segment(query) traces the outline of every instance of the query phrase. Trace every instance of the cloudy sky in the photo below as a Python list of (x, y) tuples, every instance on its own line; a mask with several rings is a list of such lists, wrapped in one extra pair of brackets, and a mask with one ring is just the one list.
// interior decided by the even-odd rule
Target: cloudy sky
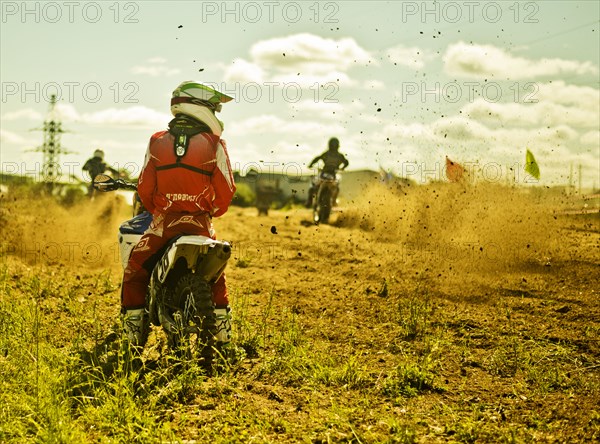
[(2, 171), (31, 175), (40, 169), (42, 154), (29, 151), (42, 143), (42, 133), (29, 130), (40, 126), (47, 113), (50, 94), (60, 95), (58, 111), (68, 132), (63, 137), (63, 146), (74, 153), (62, 156), (64, 170), (81, 175), (80, 167), (96, 148), (104, 149), (108, 162), (134, 170), (141, 165), (150, 134), (165, 128), (170, 119), (169, 102), (171, 92), (181, 81), (192, 79), (210, 84), (236, 97), (221, 112), (233, 167), (244, 172), (250, 168), (287, 173), (308, 172), (305, 165), (325, 148), (328, 138), (337, 135), (353, 169), (383, 168), (422, 182), (440, 177), (445, 156), (469, 166), (492, 181), (515, 179), (526, 187), (532, 181), (522, 171), (527, 147), (539, 161), (542, 185), (567, 184), (572, 164), (576, 182), (580, 164), (584, 187), (600, 186), (599, 4), (595, 1), (453, 2), (389, 2), (367, 1), (339, 2), (18, 2), (2, 1), (0, 145)]

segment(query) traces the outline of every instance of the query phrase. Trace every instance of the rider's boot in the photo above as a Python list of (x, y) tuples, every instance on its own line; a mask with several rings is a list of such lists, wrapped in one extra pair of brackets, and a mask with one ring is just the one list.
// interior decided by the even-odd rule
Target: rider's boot
[(338, 204), (337, 198), (339, 193), (339, 189), (336, 187), (335, 187), (332, 194), (332, 204), (333, 206), (337, 206)]
[(147, 339), (148, 333), (148, 318), (144, 308), (139, 309), (124, 309), (121, 315), (122, 319), (123, 331), (130, 346), (137, 351), (141, 351)]
[(313, 204), (314, 194), (315, 194), (314, 187), (310, 187), (310, 188), (308, 192), (308, 196), (305, 205), (306, 208), (312, 208)]
[(231, 309), (229, 305), (225, 306), (222, 306), (215, 308), (216, 326), (216, 332), (215, 336), (217, 344), (217, 347), (221, 347), (225, 346), (231, 342), (231, 336), (232, 332), (231, 325)]
[(216, 348), (224, 359), (231, 364), (241, 361), (245, 355), (244, 349), (237, 347), (231, 342), (232, 332), (231, 320), (232, 318), (230, 305), (220, 306), (215, 308), (216, 324), (216, 332), (215, 336), (216, 342)]

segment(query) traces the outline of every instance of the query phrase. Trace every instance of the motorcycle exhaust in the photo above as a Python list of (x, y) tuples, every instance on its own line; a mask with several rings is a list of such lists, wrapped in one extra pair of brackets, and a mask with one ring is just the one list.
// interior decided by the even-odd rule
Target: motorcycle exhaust
[(232, 250), (230, 245), (227, 243), (218, 243), (208, 249), (207, 254), (200, 256), (196, 264), (196, 268), (195, 273), (199, 275), (208, 282), (215, 281), (220, 277), (223, 272), (227, 262), (231, 255)]

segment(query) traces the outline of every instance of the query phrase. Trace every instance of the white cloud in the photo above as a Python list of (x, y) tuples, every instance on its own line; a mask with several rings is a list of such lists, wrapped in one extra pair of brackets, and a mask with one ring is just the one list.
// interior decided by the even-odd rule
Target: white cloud
[(293, 71), (301, 69), (314, 73), (321, 73), (333, 70), (345, 71), (355, 64), (367, 64), (371, 58), (369, 53), (357, 44), (353, 38), (343, 38), (338, 40), (325, 38), (309, 33), (303, 33), (283, 37), (260, 41), (254, 44), (250, 51), (253, 60), (262, 65), (276, 67), (285, 71)]
[(476, 78), (483, 78), (520, 79), (569, 74), (598, 74), (598, 67), (588, 61), (584, 62), (556, 58), (550, 59), (546, 58), (535, 60), (514, 56), (503, 49), (490, 45), (468, 44), (462, 41), (448, 46), (443, 58), (445, 72), (453, 76)]
[(545, 100), (537, 103), (495, 103), (487, 101), (481, 98), (477, 98), (473, 102), (466, 105), (462, 108), (462, 113), (475, 119), (488, 122), (499, 122), (503, 125), (511, 124), (519, 126), (535, 125), (540, 126), (556, 126), (564, 123), (572, 126), (593, 128), (597, 127), (600, 120), (600, 114), (581, 108), (565, 106)]
[(285, 88), (293, 98), (294, 88), (310, 89), (314, 91), (319, 87), (322, 91), (321, 96), (327, 96), (328, 92), (335, 96), (335, 91), (341, 87), (355, 86), (359, 83), (352, 79), (344, 72), (334, 70), (329, 72), (321, 73), (314, 73), (265, 69), (255, 63), (242, 59), (236, 59), (229, 65), (222, 66), (224, 72), (223, 77), (225, 90), (232, 90), (237, 88), (243, 90), (252, 84), (252, 92), (254, 92), (254, 86), (258, 85), (263, 92), (265, 97), (271, 97), (274, 91), (280, 96)]
[(399, 143), (409, 141), (413, 141), (416, 139), (425, 142), (435, 142), (437, 138), (434, 133), (432, 127), (429, 125), (416, 122), (407, 124), (403, 123), (391, 122), (382, 127), (381, 134), (392, 141), (392, 143)]
[[(490, 147), (497, 146), (510, 150), (531, 145), (552, 147), (569, 143), (577, 139), (577, 131), (566, 125), (559, 125), (552, 127), (529, 127), (525, 128), (515, 127), (505, 127), (491, 128), (478, 121), (462, 117), (441, 118), (432, 124), (432, 128), (440, 143), (444, 140), (449, 144), (460, 144), (464, 145), (473, 144), (481, 147), (486, 146)], [(479, 151), (485, 153), (487, 150)]]
[(136, 106), (123, 109), (111, 108), (91, 113), (84, 113), (81, 120), (86, 123), (102, 125), (129, 126), (142, 127), (147, 128), (166, 127), (167, 123), (171, 120), (172, 116), (143, 106)]
[[(535, 84), (538, 88), (533, 93), (532, 99), (546, 100), (565, 105), (571, 105), (580, 107), (598, 113), (600, 109), (600, 90), (592, 87), (567, 84), (560, 79), (559, 81)], [(598, 124), (598, 118), (595, 123)]]
[(29, 108), (19, 110), (2, 114), (1, 120), (11, 121), (28, 119), (26, 120), (35, 120), (37, 121), (42, 120), (43, 116), (38, 112), (30, 108)]
[(491, 150), (504, 154), (513, 153), (527, 146), (551, 149), (561, 146), (567, 146), (572, 147), (579, 139), (578, 132), (566, 125), (559, 125), (552, 127), (529, 127), (525, 128), (513, 127), (501, 127), (495, 128), (489, 127), (482, 123), (465, 116), (455, 116), (442, 118), (428, 124), (416, 123), (389, 123), (383, 127), (381, 133), (385, 136), (390, 138), (393, 143), (402, 144), (409, 143), (419, 145), (427, 148), (427, 152), (435, 146), (461, 147), (474, 156), (486, 157)]
[(27, 140), (18, 134), (4, 129), (0, 128), (0, 142), (5, 143), (15, 144), (22, 145), (28, 143)]
[(170, 68), (163, 66), (138, 66), (131, 67), (131, 73), (134, 74), (148, 75), (153, 77), (166, 76), (172, 76), (180, 73), (181, 71), (175, 68)]
[(81, 113), (71, 104), (57, 104), (56, 111), (61, 119), (66, 122), (70, 121), (93, 125), (122, 126), (127, 127), (148, 128), (165, 127), (172, 117), (170, 114), (159, 112), (143, 106), (134, 106), (126, 108), (109, 108), (89, 113)]
[[(522, 183), (525, 178), (523, 171), (526, 147), (532, 149), (542, 170), (542, 184), (565, 184), (570, 163), (582, 164), (587, 175), (597, 174), (598, 152), (581, 149), (582, 140), (577, 131), (566, 125), (559, 125), (555, 127), (530, 127), (524, 128), (504, 127), (492, 128), (463, 116), (455, 116), (439, 119), (428, 124), (416, 123), (391, 122), (383, 127), (381, 133), (390, 139), (392, 154), (388, 155), (383, 148), (381, 158), (386, 166), (396, 164), (396, 172), (401, 173), (400, 168), (414, 175), (413, 179), (426, 181), (428, 173), (443, 165), (445, 155), (460, 163), (469, 165), (476, 170), (487, 169), (488, 179), (490, 174), (500, 181), (513, 180), (513, 176)], [(586, 144), (597, 147), (600, 141), (600, 134), (590, 131), (584, 135)], [(415, 165), (406, 165), (415, 161)]]
[[(91, 138), (93, 139), (85, 140), (86, 145), (103, 149), (119, 150), (128, 149), (132, 149), (132, 144), (121, 140), (107, 139)], [(142, 140), (141, 142), (137, 143), (137, 145), (142, 145), (142, 149), (145, 149), (145, 144), (146, 140)]]
[(512, 125), (520, 127), (533, 126), (555, 127), (563, 124), (578, 128), (597, 128), (600, 121), (600, 90), (585, 86), (569, 85), (562, 81), (542, 83), (531, 83), (526, 98), (532, 103), (508, 102), (491, 102), (482, 98), (478, 98), (464, 106), (461, 110), (463, 114), (477, 120), (491, 124), (495, 122), (504, 126)]
[[(224, 68), (224, 79), (229, 82), (273, 82), (277, 83), (276, 87), (281, 87), (285, 84), (292, 83), (296, 84), (303, 88), (309, 88), (315, 85), (324, 85), (335, 83), (341, 86), (355, 86), (359, 84), (346, 73), (354, 66), (362, 66), (367, 64), (378, 65), (377, 61), (372, 59), (370, 53), (361, 47), (352, 38), (330, 39), (307, 33), (303, 33), (260, 41), (250, 47), (250, 60), (238, 58)], [(372, 83), (369, 87), (379, 87), (381, 83)]]
[(600, 149), (600, 131), (596, 130), (597, 131), (590, 131), (583, 134), (580, 138), (581, 143), (585, 145), (587, 145), (598, 148)]
[(81, 118), (79, 113), (73, 104), (61, 103), (57, 103), (54, 111), (61, 120), (68, 121), (79, 121)]
[(345, 128), (338, 124), (333, 124), (330, 122), (321, 123), (317, 121), (297, 120), (294, 119), (286, 120), (274, 115), (263, 114), (258, 116), (253, 117), (231, 124), (228, 128), (229, 135), (242, 136), (245, 134), (283, 134), (290, 137), (303, 136), (307, 134), (329, 134), (331, 133), (342, 134), (346, 132)]
[(465, 117), (459, 116), (460, 117), (443, 118), (436, 120), (431, 126), (433, 134), (440, 138), (446, 138), (455, 143), (457, 141), (467, 141), (484, 139), (491, 136), (490, 130), (484, 125), (474, 120)]
[(348, 74), (338, 71), (332, 71), (324, 73), (305, 73), (300, 75), (291, 72), (274, 74), (270, 80), (271, 82), (275, 82), (279, 88), (289, 88), (289, 85), (296, 85), (302, 88), (310, 88), (314, 90), (316, 88), (323, 88), (328, 89), (342, 87), (340, 86), (347, 87), (357, 85), (356, 81), (350, 78)]
[(155, 57), (153, 57), (147, 60), (148, 63), (157, 64), (163, 64), (167, 62), (168, 61), (164, 58), (159, 56)]
[(234, 82), (251, 82), (262, 83), (264, 76), (264, 70), (258, 65), (240, 58), (235, 58), (229, 66), (226, 67), (224, 75), (224, 80), (229, 83)]
[(354, 99), (350, 101), (343, 101), (327, 102), (323, 100), (321, 95), (321, 100), (302, 100), (296, 103), (289, 103), (288, 105), (291, 111), (290, 115), (297, 117), (309, 119), (328, 120), (348, 124), (350, 121), (352, 126), (359, 125), (375, 125), (378, 133), (381, 126), (387, 122), (378, 113), (365, 111), (366, 107), (360, 99)]
[(290, 103), (289, 106), (293, 111), (298, 111), (314, 118), (326, 118), (338, 120), (352, 116), (354, 116), (364, 108), (364, 106), (360, 101), (355, 100), (350, 103), (333, 102), (329, 102), (310, 100), (303, 100), (296, 103)]
[(137, 65), (131, 68), (130, 72), (134, 74), (147, 75), (154, 77), (171, 76), (178, 74), (182, 71), (176, 68), (171, 68), (166, 65), (167, 60), (161, 57), (154, 57), (147, 60), (147, 64), (143, 65)]
[(398, 45), (385, 51), (385, 55), (389, 58), (390, 62), (396, 64), (408, 67), (414, 69), (422, 69), (425, 65), (426, 62), (432, 60), (438, 56), (436, 54), (417, 47), (407, 47), (403, 45)]

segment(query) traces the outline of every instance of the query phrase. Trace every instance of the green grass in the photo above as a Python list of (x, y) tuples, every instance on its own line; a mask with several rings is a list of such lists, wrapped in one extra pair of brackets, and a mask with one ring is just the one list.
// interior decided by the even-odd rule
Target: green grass
[[(233, 288), (234, 342), (246, 351), (246, 360), (231, 364), (209, 378), (196, 364), (177, 361), (166, 348), (160, 331), (154, 331), (144, 355), (145, 367), (132, 369), (119, 337), (116, 316), (118, 309), (112, 301), (119, 280), (105, 271), (88, 272), (75, 280), (65, 269), (45, 270), (3, 265), (0, 270), (0, 442), (99, 443), (226, 442), (300, 442), (407, 443), (444, 441), (457, 442), (535, 442), (538, 437), (556, 435), (561, 423), (542, 409), (535, 415), (512, 408), (520, 402), (544, 402), (545, 397), (558, 396), (562, 401), (577, 393), (600, 393), (593, 356), (581, 353), (570, 344), (522, 336), (513, 310), (506, 304), (497, 306), (495, 316), (506, 320), (500, 330), (477, 328), (478, 322), (460, 319), (463, 314), (418, 287), (403, 291), (391, 280), (384, 280), (379, 292), (354, 302), (359, 319), (346, 313), (344, 318), (306, 314), (281, 302), (275, 289), (270, 290), (259, 305), (253, 292)], [(474, 395), (470, 387), (469, 374), (481, 374), (495, 385), (506, 386), (505, 397)], [(593, 410), (581, 436), (596, 437), (600, 435), (600, 413)], [(595, 337), (598, 331), (588, 328), (588, 334)]]
[(75, 442), (83, 436), (83, 432), (71, 415), (71, 399), (67, 396), (68, 374), (73, 361), (67, 350), (53, 345), (46, 339), (50, 333), (41, 304), (41, 299), (52, 293), (47, 283), (34, 276), (24, 283), (23, 287), (28, 293), (28, 298), (15, 297), (14, 291), (7, 284), (7, 268), (2, 272), (2, 298), (0, 302), (0, 348), (2, 355), (0, 359), (0, 374), (4, 376), (2, 379), (0, 425), (0, 442), (21, 442), (22, 438), (33, 437), (42, 442)]

